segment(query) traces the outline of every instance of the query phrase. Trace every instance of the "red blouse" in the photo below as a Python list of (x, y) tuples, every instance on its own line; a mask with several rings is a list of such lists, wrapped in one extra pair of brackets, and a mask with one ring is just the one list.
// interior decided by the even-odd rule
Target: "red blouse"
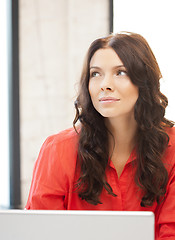
[(32, 182), (28, 199), (26, 209), (36, 209), (59, 210), (105, 210), (128, 211), (152, 211), (155, 215), (155, 224), (156, 240), (175, 240), (175, 155), (175, 127), (168, 130), (170, 141), (165, 154), (166, 167), (169, 173), (169, 179), (165, 199), (159, 206), (155, 201), (152, 207), (140, 207), (141, 196), (141, 192), (134, 182), (134, 176), (135, 170), (134, 163), (136, 159), (136, 152), (133, 150), (119, 178), (111, 160), (106, 170), (107, 180), (117, 197), (110, 196), (105, 189), (102, 192), (100, 200), (103, 204), (92, 205), (83, 200), (78, 197), (78, 193), (73, 190), (74, 183), (79, 178), (76, 169), (78, 135), (72, 128), (61, 132), (59, 134), (48, 137), (41, 148), (37, 161), (35, 162)]

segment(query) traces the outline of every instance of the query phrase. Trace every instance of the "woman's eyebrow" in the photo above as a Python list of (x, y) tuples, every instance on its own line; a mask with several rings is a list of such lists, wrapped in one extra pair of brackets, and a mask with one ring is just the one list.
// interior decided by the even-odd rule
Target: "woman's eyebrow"
[(122, 68), (120, 67), (125, 68), (125, 66), (123, 65), (117, 65), (113, 67), (113, 69)]
[(90, 69), (94, 68), (98, 69), (102, 69), (100, 67), (96, 66), (91, 66)]
[[(125, 68), (125, 66), (123, 65), (117, 65), (113, 67), (112, 68), (112, 69), (116, 69), (121, 67)], [(91, 66), (90, 69), (94, 68), (97, 69), (102, 69), (100, 67), (96, 66)]]

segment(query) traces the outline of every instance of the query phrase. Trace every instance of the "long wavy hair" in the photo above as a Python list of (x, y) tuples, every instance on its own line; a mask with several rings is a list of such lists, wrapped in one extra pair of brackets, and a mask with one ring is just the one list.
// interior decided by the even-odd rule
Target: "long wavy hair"
[(165, 129), (174, 125), (173, 123), (165, 118), (165, 109), (169, 103), (167, 97), (160, 92), (160, 80), (162, 77), (158, 64), (154, 55), (146, 40), (140, 34), (124, 32), (98, 39), (91, 44), (88, 50), (83, 69), (80, 82), (79, 94), (75, 102), (76, 114), (73, 124), (76, 130), (75, 124), (80, 121), (81, 129), (79, 133), (78, 158), (78, 163), (80, 167), (80, 176), (76, 184), (79, 193), (79, 197), (94, 205), (101, 204), (100, 195), (104, 187), (111, 196), (116, 196), (106, 179), (105, 171), (109, 160), (109, 145), (108, 138), (109, 132), (104, 122), (104, 117), (99, 114), (95, 109), (92, 103), (88, 89), (90, 74), (90, 62), (93, 55), (98, 49), (107, 48), (112, 48), (117, 54), (123, 63), (131, 80), (139, 89), (139, 96), (135, 105), (134, 114), (138, 126), (137, 147), (137, 165), (135, 176), (135, 182), (144, 193), (140, 203), (143, 206), (151, 206), (155, 200), (159, 203), (165, 194), (168, 177), (168, 173), (162, 159), (164, 153), (169, 141), (169, 137)]

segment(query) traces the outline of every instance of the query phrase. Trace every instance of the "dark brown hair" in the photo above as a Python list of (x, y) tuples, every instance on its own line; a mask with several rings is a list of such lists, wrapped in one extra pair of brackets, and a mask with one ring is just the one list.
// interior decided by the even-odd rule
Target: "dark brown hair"
[(78, 119), (81, 123), (81, 130), (79, 134), (78, 159), (78, 164), (80, 164), (80, 177), (76, 185), (79, 191), (79, 197), (94, 205), (101, 203), (100, 195), (104, 187), (110, 195), (116, 196), (111, 187), (106, 181), (105, 170), (107, 166), (109, 157), (108, 130), (105, 125), (103, 116), (98, 113), (93, 106), (88, 89), (90, 75), (90, 71), (89, 67), (91, 58), (98, 49), (105, 48), (112, 48), (117, 54), (123, 63), (131, 80), (139, 89), (139, 96), (135, 106), (135, 119), (138, 125), (137, 160), (137, 168), (135, 178), (135, 182), (143, 191), (143, 196), (141, 200), (141, 206), (151, 206), (155, 200), (159, 203), (166, 191), (166, 187), (168, 179), (168, 173), (164, 165), (162, 158), (169, 141), (169, 138), (166, 132), (166, 127), (172, 127), (173, 123), (165, 118), (165, 109), (168, 105), (168, 101), (165, 95), (160, 92), (160, 79), (162, 76), (157, 62), (155, 57), (146, 40), (141, 35), (133, 33), (121, 33), (117, 34), (95, 40), (88, 49), (80, 82), (79, 94), (75, 103), (76, 113), (74, 121), (74, 128)]

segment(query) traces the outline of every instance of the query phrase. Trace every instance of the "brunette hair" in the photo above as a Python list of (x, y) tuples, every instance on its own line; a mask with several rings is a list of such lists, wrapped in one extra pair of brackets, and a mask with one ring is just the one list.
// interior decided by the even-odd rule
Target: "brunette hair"
[(158, 64), (154, 55), (146, 40), (140, 34), (124, 32), (98, 39), (91, 44), (87, 53), (81, 77), (79, 93), (75, 102), (76, 114), (74, 121), (74, 128), (78, 119), (81, 123), (81, 130), (79, 133), (78, 158), (78, 163), (80, 167), (80, 177), (76, 185), (79, 191), (79, 197), (94, 205), (101, 203), (100, 195), (104, 187), (110, 195), (116, 196), (106, 179), (105, 171), (108, 164), (109, 155), (108, 130), (105, 125), (103, 116), (98, 113), (93, 106), (88, 89), (90, 74), (90, 62), (93, 55), (98, 49), (107, 48), (112, 48), (117, 54), (123, 63), (131, 80), (139, 89), (139, 95), (134, 111), (135, 119), (138, 125), (137, 160), (137, 168), (135, 176), (135, 181), (139, 188), (143, 190), (143, 196), (141, 200), (141, 206), (151, 206), (155, 200), (159, 203), (163, 196), (165, 195), (168, 178), (168, 173), (162, 159), (170, 138), (166, 132), (166, 128), (175, 125), (165, 118), (165, 109), (168, 104), (167, 97), (160, 92), (160, 83), (159, 81), (162, 77)]

